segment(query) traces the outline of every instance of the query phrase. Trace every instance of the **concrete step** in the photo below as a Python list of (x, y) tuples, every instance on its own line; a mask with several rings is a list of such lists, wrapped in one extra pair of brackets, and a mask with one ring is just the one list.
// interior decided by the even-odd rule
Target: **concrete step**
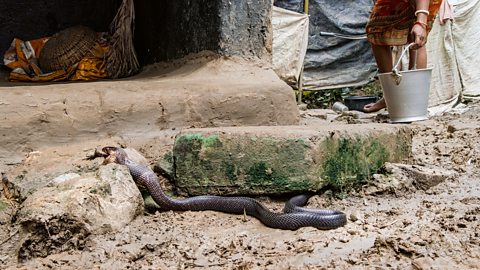
[(340, 191), (363, 181), (383, 166), (385, 162), (398, 162), (411, 157), (412, 132), (407, 125), (364, 124), (355, 125), (339, 124), (318, 126), (294, 126), (242, 127), (187, 129), (177, 135), (173, 150), (175, 167), (176, 185), (180, 194), (187, 195), (215, 194), (222, 195), (255, 195), (284, 194), (294, 192), (316, 191), (328, 185)]
[(29, 151), (88, 141), (92, 141), (117, 136), (132, 140), (155, 136), (160, 131), (173, 128), (192, 127), (213, 127), (253, 125), (294, 125), (299, 123), (299, 114), (293, 90), (286, 84), (270, 69), (247, 63), (243, 60), (211, 57), (190, 60), (177, 66), (150, 66), (136, 76), (120, 80), (110, 80), (80, 83), (20, 83), (0, 82), (0, 172), (3, 163), (19, 162)]

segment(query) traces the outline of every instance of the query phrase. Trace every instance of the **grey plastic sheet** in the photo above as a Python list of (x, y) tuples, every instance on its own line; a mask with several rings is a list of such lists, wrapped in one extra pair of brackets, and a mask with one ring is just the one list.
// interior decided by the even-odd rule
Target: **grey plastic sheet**
[[(365, 35), (365, 27), (373, 4), (372, 0), (338, 1), (328, 0), (309, 0), (309, 34), (307, 52), (305, 57), (303, 77), (303, 89), (308, 90), (318, 90), (358, 86), (368, 83), (375, 76), (377, 69), (370, 45), (365, 38), (358, 38)], [(298, 12), (303, 12), (304, 0), (276, 0), (273, 5), (286, 9)], [(339, 37), (339, 35), (350, 36), (352, 38)], [(325, 32), (332, 33), (337, 35), (325, 35)]]

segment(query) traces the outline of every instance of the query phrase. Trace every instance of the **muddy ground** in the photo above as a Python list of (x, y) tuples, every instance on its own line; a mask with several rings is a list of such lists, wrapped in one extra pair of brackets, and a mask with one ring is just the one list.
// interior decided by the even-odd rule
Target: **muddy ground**
[[(11, 222), (18, 205), (14, 201), (5, 199), (3, 194), (0, 215), (0, 268), (5, 269), (237, 269), (480, 269), (480, 103), (474, 102), (464, 107), (426, 121), (411, 124), (414, 134), (412, 164), (419, 168), (441, 169), (446, 175), (439, 184), (425, 190), (409, 180), (395, 186), (377, 182), (384, 178), (378, 176), (360, 190), (351, 192), (341, 199), (326, 192), (313, 197), (309, 203), (309, 207), (332, 208), (346, 212), (349, 218), (346, 226), (335, 230), (325, 231), (304, 227), (296, 232), (267, 228), (254, 218), (211, 212), (161, 212), (145, 213), (119, 232), (87, 237), (80, 250), (71, 250), (41, 258), (31, 258), (19, 263), (11, 251), (19, 239), (18, 226)], [(118, 143), (137, 148), (154, 164), (160, 153), (170, 149), (174, 130), (143, 143), (131, 142), (116, 138), (100, 142), (54, 149), (34, 154), (24, 160), (22, 164), (10, 165), (11, 169), (25, 169), (26, 164), (30, 170), (41, 172), (45, 166), (76, 166), (81, 169), (94, 169), (100, 162), (81, 160), (93, 149), (105, 143)], [(348, 116), (335, 119), (334, 115), (324, 111), (304, 111), (303, 124), (314, 122), (342, 121), (348, 123), (383, 121), (381, 117), (359, 120)], [(281, 199), (259, 198), (273, 209), (280, 210), (283, 206)], [(35, 160), (35, 155), (47, 160), (49, 164)]]

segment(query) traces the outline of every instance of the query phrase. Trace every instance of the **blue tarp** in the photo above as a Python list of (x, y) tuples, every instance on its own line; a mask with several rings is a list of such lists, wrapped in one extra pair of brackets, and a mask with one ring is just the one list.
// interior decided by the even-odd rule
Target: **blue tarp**
[[(308, 48), (304, 65), (303, 86), (305, 90), (318, 90), (362, 85), (368, 83), (376, 73), (377, 69), (370, 45), (366, 39), (354, 40), (322, 35), (322, 32), (336, 33), (344, 35), (360, 36), (365, 34), (365, 27), (373, 4), (373, 0), (352, 0), (348, 1), (320, 0), (309, 0), (309, 11), (310, 19)], [(275, 0), (275, 6), (302, 13), (304, 0)]]

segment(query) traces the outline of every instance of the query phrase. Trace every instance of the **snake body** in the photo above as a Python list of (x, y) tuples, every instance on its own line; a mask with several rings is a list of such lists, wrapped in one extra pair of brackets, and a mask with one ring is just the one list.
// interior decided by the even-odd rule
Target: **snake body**
[(185, 211), (196, 211), (211, 210), (234, 214), (247, 214), (256, 218), (269, 227), (290, 230), (296, 230), (302, 227), (313, 227), (326, 230), (340, 227), (346, 225), (346, 215), (340, 211), (324, 209), (309, 209), (301, 207), (307, 203), (309, 195), (299, 195), (292, 198), (286, 203), (283, 213), (272, 212), (257, 200), (247, 197), (198, 196), (182, 199), (174, 199), (165, 194), (160, 185), (158, 177), (149, 167), (136, 163), (128, 158), (127, 154), (122, 148), (116, 147), (105, 147), (101, 150), (107, 155), (105, 163), (113, 162), (127, 166), (134, 181), (138, 185), (145, 187), (162, 210)]

